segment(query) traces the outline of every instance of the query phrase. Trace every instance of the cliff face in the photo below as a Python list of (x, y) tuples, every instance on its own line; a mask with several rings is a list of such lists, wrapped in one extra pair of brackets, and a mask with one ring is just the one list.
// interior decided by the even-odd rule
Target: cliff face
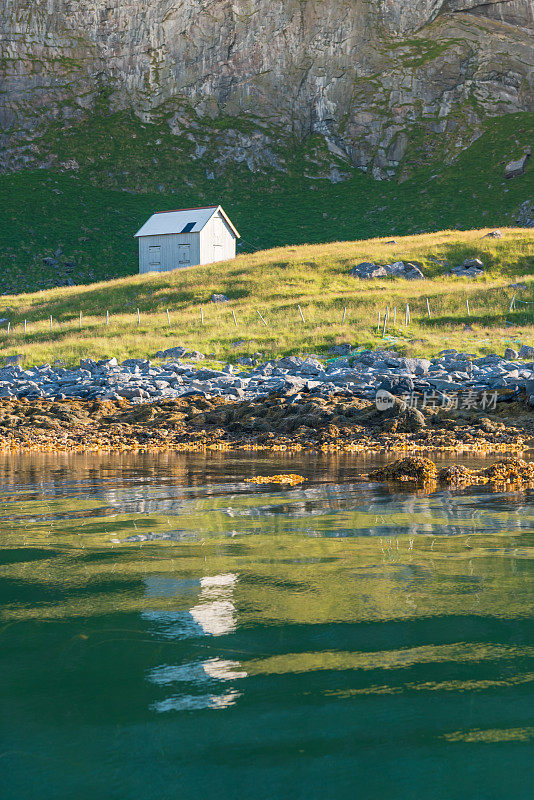
[(446, 140), (445, 157), (450, 158), (481, 132), (485, 117), (533, 109), (534, 7), (532, 0), (410, 0), (151, 0), (0, 0), (2, 55), (0, 63), (0, 113), (2, 160), (7, 167), (32, 162), (32, 141), (51, 118), (76, 119), (101, 104), (104, 96), (112, 109), (131, 108), (144, 120), (165, 114), (173, 131), (183, 133), (197, 118), (246, 117), (257, 125), (257, 135), (241, 134), (238, 144), (218, 136), (219, 156), (227, 161), (249, 147), (255, 152), (251, 168), (260, 168), (270, 126), (281, 136), (323, 135), (331, 152), (380, 179), (394, 175), (402, 166), (403, 159), (415, 146), (421, 155)]

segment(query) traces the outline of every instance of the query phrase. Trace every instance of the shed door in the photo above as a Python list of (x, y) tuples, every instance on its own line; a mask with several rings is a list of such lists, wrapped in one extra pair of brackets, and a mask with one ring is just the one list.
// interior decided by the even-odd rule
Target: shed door
[(214, 244), (213, 247), (213, 257), (214, 261), (220, 261), (223, 259), (222, 250), (223, 252), (222, 244)]
[(152, 267), (159, 267), (161, 264), (161, 246), (157, 245), (158, 246), (149, 246), (149, 265)]
[(178, 247), (178, 261), (179, 265), (184, 267), (190, 265), (191, 261), (190, 250), (190, 244), (179, 244)]

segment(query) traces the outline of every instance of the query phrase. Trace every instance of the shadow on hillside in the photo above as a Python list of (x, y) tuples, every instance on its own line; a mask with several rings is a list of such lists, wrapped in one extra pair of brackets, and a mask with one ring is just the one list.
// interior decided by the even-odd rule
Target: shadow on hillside
[(37, 303), (28, 309), (6, 313), (1, 316), (8, 316), (13, 324), (25, 318), (29, 321), (42, 321), (51, 316), (60, 323), (76, 318), (81, 310), (83, 316), (106, 317), (106, 311), (112, 314), (136, 314), (137, 308), (143, 313), (165, 313), (166, 308), (177, 310), (192, 305), (210, 304), (212, 293), (225, 294), (231, 301), (249, 297), (250, 293), (247, 289), (237, 289), (229, 284), (222, 282), (200, 290), (177, 289), (168, 284), (147, 284), (82, 286), (65, 294), (47, 300), (41, 304)]
[(532, 325), (534, 321), (534, 315), (508, 313), (506, 309), (501, 313), (485, 314), (457, 315), (447, 315), (437, 316), (430, 319), (423, 317), (417, 320), (418, 324), (425, 328), (432, 329), (440, 328), (444, 326), (453, 326), (458, 327), (465, 326), (466, 335), (471, 332), (469, 329), (475, 326), (478, 330), (486, 328), (502, 328), (507, 322), (517, 326), (528, 325)]

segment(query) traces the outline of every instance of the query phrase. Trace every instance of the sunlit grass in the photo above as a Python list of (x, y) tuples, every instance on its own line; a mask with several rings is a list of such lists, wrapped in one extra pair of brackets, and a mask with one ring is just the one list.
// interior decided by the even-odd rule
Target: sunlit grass
[[(260, 352), (267, 356), (312, 352), (324, 355), (333, 344), (346, 341), (362, 347), (390, 346), (410, 354), (427, 354), (450, 346), (473, 352), (499, 351), (512, 342), (531, 343), (534, 338), (534, 288), (534, 231), (504, 228), (502, 239), (483, 238), (487, 230), (462, 232), (450, 231), (399, 238), (396, 244), (388, 244), (386, 239), (285, 247), (238, 256), (234, 261), (160, 274), (137, 275), (82, 287), (69, 287), (9, 297), (0, 314), (10, 320), (10, 330), (0, 332), (3, 355), (24, 354), (27, 363), (62, 361), (74, 365), (81, 357), (153, 357), (157, 351), (181, 344), (217, 358), (234, 360), (238, 355)], [(363, 260), (385, 263), (400, 259), (419, 261), (428, 281), (381, 280), (360, 281), (349, 276), (350, 267)], [(485, 263), (485, 275), (475, 280), (451, 278), (440, 261), (447, 260), (452, 267), (475, 255)], [(225, 293), (231, 302), (216, 305), (210, 300), (212, 293)], [(389, 325), (384, 339), (382, 323), (386, 307), (390, 308)], [(405, 304), (410, 306), (411, 324), (405, 326)], [(517, 311), (508, 312), (513, 295), (517, 295)], [(523, 282), (527, 287), (516, 291), (511, 284)]]

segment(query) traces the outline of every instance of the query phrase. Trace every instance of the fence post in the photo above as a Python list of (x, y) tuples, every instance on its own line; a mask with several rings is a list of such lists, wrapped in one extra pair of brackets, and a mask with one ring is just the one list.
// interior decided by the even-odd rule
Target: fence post
[(169, 328), (171, 325), (169, 311), (167, 308), (166, 312), (168, 324)]
[(137, 313), (138, 325), (140, 325), (140, 311), (138, 307), (137, 309)]
[(393, 327), (395, 327), (396, 323), (396, 307), (394, 307), (393, 314)]
[(300, 305), (298, 305), (298, 308), (302, 322), (305, 323), (305, 321), (302, 310), (301, 309)]
[(346, 307), (343, 308), (342, 324), (344, 324), (346, 315)]
[(10, 328), (11, 324), (10, 321), (8, 321), (7, 328), (7, 334), (8, 336), (10, 332)]
[(378, 312), (377, 331), (379, 332), (380, 331), (381, 313), (382, 312), (378, 311)]
[(54, 330), (53, 329), (53, 319), (51, 314), (50, 316), (50, 331)]
[(232, 308), (232, 313), (235, 326), (236, 327), (238, 327), (238, 324), (236, 318), (235, 312)]
[(469, 302), (468, 298), (466, 298), (467, 315), (470, 316), (470, 311)]
[(386, 310), (384, 317), (382, 335), (384, 336), (386, 332), (388, 323), (389, 321), (389, 317), (390, 313), (389, 306), (388, 307), (387, 305)]
[(109, 326), (109, 311), (110, 310), (106, 311), (106, 325)]
[(201, 323), (203, 326), (204, 322), (203, 309), (204, 308), (200, 307), (200, 311)]
[(27, 321), (25, 318), (24, 323), (24, 332), (26, 335), (27, 329)]
[(430, 299), (426, 298), (426, 302), (427, 308), (428, 318), (431, 318), (431, 314), (430, 309), (429, 300)]
[(265, 326), (268, 328), (269, 327), (265, 320), (261, 314), (257, 309), (256, 312)]
[(82, 325), (82, 312), (80, 309), (79, 316), (79, 328), (81, 331)]

